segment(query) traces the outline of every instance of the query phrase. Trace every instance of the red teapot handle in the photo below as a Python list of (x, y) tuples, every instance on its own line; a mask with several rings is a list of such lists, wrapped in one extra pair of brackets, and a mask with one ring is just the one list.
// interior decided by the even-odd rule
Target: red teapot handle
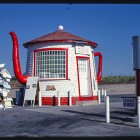
[(97, 77), (97, 81), (99, 85), (102, 77), (102, 54), (100, 52), (96, 52), (92, 54), (95, 56), (93, 57), (98, 56), (99, 57), (98, 70)]

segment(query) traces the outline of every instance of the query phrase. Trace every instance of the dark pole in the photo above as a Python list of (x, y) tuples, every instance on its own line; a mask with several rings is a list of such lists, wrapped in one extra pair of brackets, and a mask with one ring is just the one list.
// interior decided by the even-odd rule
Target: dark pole
[(136, 95), (139, 96), (140, 96), (140, 36), (133, 36), (132, 38), (133, 52), (133, 69), (135, 70), (136, 74)]
[(137, 116), (138, 112), (137, 108), (138, 110), (137, 105), (137, 99), (139, 95), (140, 97), (140, 70), (136, 70), (136, 77), (135, 75), (136, 81), (136, 98), (137, 96), (136, 100), (135, 113)]
[(136, 95), (139, 96), (140, 96), (140, 70), (136, 70)]
[(135, 111), (138, 117), (138, 126), (140, 129), (140, 36), (133, 36), (132, 38), (133, 52), (133, 69), (135, 70), (136, 74), (136, 93), (137, 99), (136, 97), (137, 101), (136, 99), (136, 105), (135, 109), (136, 109)]

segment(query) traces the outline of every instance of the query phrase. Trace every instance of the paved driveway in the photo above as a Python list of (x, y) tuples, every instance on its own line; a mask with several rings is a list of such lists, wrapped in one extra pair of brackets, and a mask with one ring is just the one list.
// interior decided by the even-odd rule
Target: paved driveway
[(120, 97), (124, 95), (118, 95), (114, 96), (110, 96), (111, 118), (111, 123), (109, 124), (108, 125), (105, 121), (105, 105), (106, 104), (102, 103), (98, 105), (86, 106), (63, 106), (59, 107), (55, 106), (44, 106), (40, 107), (36, 106), (35, 107), (25, 106), (26, 107), (18, 106), (14, 106), (12, 109), (0, 110), (0, 137), (25, 136), (37, 137), (44, 136), (68, 136), (66, 137), (73, 136), (116, 136), (140, 136), (140, 130), (137, 126), (137, 122), (126, 121), (126, 117), (135, 117), (134, 110), (129, 108), (127, 109), (123, 107), (122, 99)]

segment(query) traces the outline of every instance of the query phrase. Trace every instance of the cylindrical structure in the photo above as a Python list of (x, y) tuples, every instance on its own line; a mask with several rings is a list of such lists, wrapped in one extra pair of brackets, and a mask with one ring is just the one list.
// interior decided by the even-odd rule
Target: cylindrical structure
[(11, 35), (13, 42), (13, 53), (12, 55), (13, 59), (13, 66), (15, 75), (18, 80), (21, 84), (25, 85), (27, 81), (27, 77), (29, 76), (22, 75), (21, 66), (20, 67), (19, 53), (19, 48), (17, 47), (19, 47), (18, 43), (18, 39), (15, 33), (13, 32), (8, 33)]
[(106, 90), (104, 90), (104, 95), (106, 98)]
[(106, 90), (103, 90), (102, 88), (102, 100), (100, 101), (105, 102), (106, 94)]
[(136, 90), (137, 96), (140, 96), (140, 87), (139, 89), (140, 85), (140, 36), (133, 36), (132, 38), (133, 52), (133, 69), (136, 70)]
[(99, 105), (101, 103), (100, 92), (100, 90), (98, 90), (98, 99)]
[(138, 126), (140, 129), (140, 96), (138, 96), (137, 99), (137, 106), (138, 112), (137, 110), (138, 114)]
[(104, 102), (106, 97), (107, 96), (106, 91), (105, 89), (104, 92)]
[(133, 69), (136, 70), (140, 69), (140, 36), (133, 36), (132, 38), (133, 52)]
[(39, 106), (42, 106), (41, 93), (41, 91), (39, 91)]
[(71, 92), (69, 90), (68, 92), (69, 104), (70, 107), (72, 104)]
[(60, 95), (58, 90), (57, 92), (58, 102), (58, 106), (60, 106)]
[(133, 36), (132, 38), (133, 52), (133, 69), (136, 70), (136, 92), (137, 96), (140, 96), (140, 87), (139, 89), (140, 85), (140, 36)]
[(103, 102), (104, 98), (104, 90), (102, 88), (100, 95), (101, 93), (101, 102)]
[(19, 105), (20, 103), (20, 95), (21, 95), (20, 91), (16, 91), (16, 105)]
[(132, 38), (133, 52), (133, 68), (136, 72), (136, 91), (137, 99), (137, 103), (136, 107), (138, 108), (136, 108), (137, 112), (136, 112), (138, 116), (138, 126), (140, 129), (140, 36), (133, 36)]
[(110, 107), (109, 100), (109, 96), (106, 96), (105, 109), (106, 107), (106, 123), (110, 123)]
[(140, 96), (140, 70), (136, 70), (136, 92), (137, 96)]

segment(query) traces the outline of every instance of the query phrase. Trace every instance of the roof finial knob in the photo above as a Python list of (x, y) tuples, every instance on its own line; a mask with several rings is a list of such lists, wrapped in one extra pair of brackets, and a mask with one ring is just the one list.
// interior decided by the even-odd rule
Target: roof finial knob
[(58, 31), (63, 31), (64, 29), (65, 28), (61, 25), (58, 26)]

